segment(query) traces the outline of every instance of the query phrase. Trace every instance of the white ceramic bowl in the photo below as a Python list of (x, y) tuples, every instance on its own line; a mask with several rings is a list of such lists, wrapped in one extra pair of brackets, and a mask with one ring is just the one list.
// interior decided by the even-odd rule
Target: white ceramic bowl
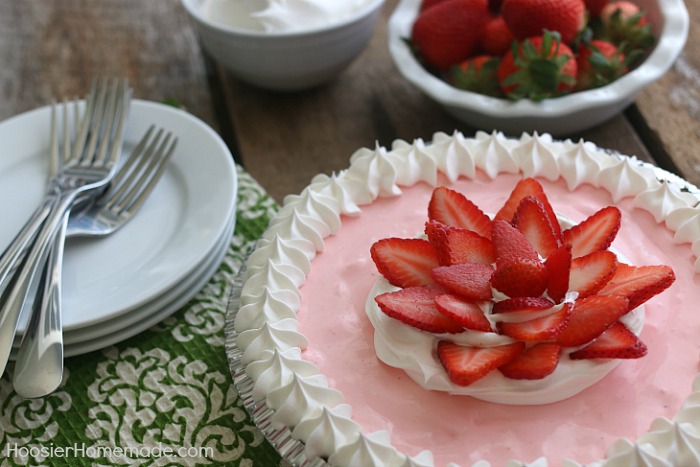
[(315, 87), (336, 77), (363, 51), (373, 34), (384, 0), (370, 0), (367, 5), (350, 18), (327, 27), (319, 27), (301, 32), (267, 32), (248, 30), (231, 26), (214, 21), (204, 13), (205, 0), (180, 0), (196, 26), (201, 44), (209, 54), (235, 76), (244, 81), (262, 88), (280, 91), (294, 91)]
[(687, 39), (689, 24), (688, 12), (682, 0), (634, 0), (637, 4), (645, 10), (658, 40), (649, 57), (639, 66), (612, 83), (597, 89), (574, 93), (566, 96), (544, 100), (538, 103), (529, 100), (511, 101), (456, 89), (428, 72), (420, 65), (403, 39), (410, 37), (412, 25), (417, 15), (421, 0), (402, 0), (393, 13), (389, 21), (388, 43), (391, 56), (402, 75), (427, 95), (439, 103), (453, 116), (473, 127), (489, 131), (496, 130), (515, 135), (525, 132), (546, 132), (556, 136), (564, 136), (584, 130), (604, 122), (621, 111), (631, 103), (642, 88), (661, 77), (671, 66), (682, 50)]

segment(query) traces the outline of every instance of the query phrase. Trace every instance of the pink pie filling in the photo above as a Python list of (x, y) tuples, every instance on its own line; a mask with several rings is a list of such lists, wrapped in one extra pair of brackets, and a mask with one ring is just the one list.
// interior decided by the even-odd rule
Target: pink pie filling
[[(700, 342), (700, 313), (696, 313), (700, 297), (700, 279), (692, 272), (694, 258), (689, 245), (674, 245), (673, 234), (646, 212), (633, 207), (630, 197), (617, 203), (623, 213), (622, 226), (613, 246), (635, 265), (669, 264), (678, 276), (671, 288), (647, 302), (645, 326), (641, 336), (650, 351), (643, 359), (624, 361), (600, 382), (564, 402), (537, 406), (511, 406), (484, 402), (468, 397), (424, 390), (402, 372), (379, 361), (374, 353), (373, 329), (365, 313), (365, 301), (378, 275), (369, 253), (370, 245), (384, 237), (413, 237), (422, 232), (432, 187), (422, 183), (406, 189), (400, 197), (381, 199), (364, 208), (358, 218), (344, 218), (340, 232), (326, 239), (325, 248), (313, 261), (312, 270), (301, 290), (300, 330), (310, 341), (303, 357), (315, 363), (353, 407), (353, 418), (363, 426), (366, 433), (387, 429), (395, 446), (410, 456), (431, 449), (438, 467), (454, 461), (466, 466), (483, 459), (500, 466), (512, 458), (529, 463), (544, 455), (552, 465), (559, 465), (565, 458), (584, 463), (604, 458), (608, 445), (622, 437), (633, 440), (648, 430), (654, 417), (673, 417), (691, 390), (691, 384), (698, 371), (698, 349)], [(570, 193), (562, 179), (554, 183), (540, 179), (555, 210), (578, 222), (603, 207), (614, 203), (606, 191), (586, 184)], [(452, 188), (458, 189), (487, 213), (497, 212), (520, 176), (503, 174), (493, 181), (482, 175), (475, 180), (460, 179)]]

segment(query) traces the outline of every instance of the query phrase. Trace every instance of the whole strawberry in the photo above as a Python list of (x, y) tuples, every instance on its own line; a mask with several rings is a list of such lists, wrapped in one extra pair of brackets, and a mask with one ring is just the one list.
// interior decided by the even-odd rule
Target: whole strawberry
[(584, 0), (504, 0), (501, 8), (501, 12), (508, 26), (515, 36), (519, 39), (542, 35), (544, 30), (555, 31), (559, 33), (562, 42), (568, 44), (572, 43), (580, 31), (584, 28), (586, 21), (585, 7)]
[(610, 0), (585, 0), (585, 5), (590, 17), (591, 18), (595, 18), (599, 16), (603, 8), (608, 4)]
[(572, 90), (576, 82), (577, 72), (577, 64), (572, 50), (565, 44), (561, 43), (557, 33), (551, 33), (546, 31), (543, 35), (526, 39), (513, 47), (502, 59), (498, 69), (497, 74), (502, 91), (508, 97), (514, 100), (525, 98), (537, 101), (566, 94)]
[(420, 8), (420, 11), (422, 11), (445, 1), (446, 0), (422, 0)]
[(483, 55), (480, 55), (470, 58), (453, 67), (450, 71), (449, 82), (456, 88), (496, 97), (502, 96), (501, 94), (496, 73), (500, 61), (498, 57)]
[(467, 58), (475, 51), (483, 27), (490, 17), (487, 0), (446, 0), (421, 12), (413, 25), (411, 36), (412, 45), (421, 59), (425, 62), (427, 66), (437, 71), (444, 71)]
[(484, 26), (480, 39), (480, 48), (485, 54), (495, 56), (501, 56), (509, 50), (515, 38), (515, 37), (508, 27), (502, 15), (495, 15)]
[(628, 53), (634, 50), (638, 50), (643, 51), (650, 48), (654, 44), (655, 40), (644, 11), (639, 8), (636, 4), (625, 0), (611, 2), (602, 9), (600, 15), (600, 19), (603, 26), (603, 38), (621, 47), (623, 52)]
[(575, 87), (576, 90), (585, 90), (600, 87), (609, 84), (627, 72), (627, 68), (624, 54), (619, 51), (617, 46), (609, 42), (595, 39), (586, 44), (583, 43), (579, 45), (577, 60), (578, 72), (577, 83)]

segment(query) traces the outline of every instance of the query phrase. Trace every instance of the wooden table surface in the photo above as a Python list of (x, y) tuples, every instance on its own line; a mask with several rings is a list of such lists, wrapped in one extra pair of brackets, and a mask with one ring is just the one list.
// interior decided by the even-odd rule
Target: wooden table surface
[[(475, 131), (451, 117), (402, 78), (391, 61), (386, 44), (386, 22), (398, 0), (387, 0), (377, 29), (367, 50), (335, 81), (317, 89), (290, 95), (260, 90), (237, 81), (201, 52), (193, 25), (178, 0), (3, 0), (0, 5), (0, 120), (49, 103), (52, 98), (70, 98), (84, 93), (93, 77), (125, 75), (131, 82), (136, 98), (155, 101), (174, 100), (218, 131), (230, 147), (234, 156), (277, 201), (292, 193), (298, 193), (317, 172), (330, 173), (347, 167), (350, 156), (357, 148), (391, 144), (394, 139), (430, 139), (433, 132), (459, 130), (470, 136)], [(661, 80), (646, 88), (625, 112), (594, 129), (568, 137), (585, 139), (607, 148), (651, 162), (680, 175), (696, 185), (700, 184), (700, 32), (700, 0), (685, 0), (692, 20), (688, 44), (674, 67)]]

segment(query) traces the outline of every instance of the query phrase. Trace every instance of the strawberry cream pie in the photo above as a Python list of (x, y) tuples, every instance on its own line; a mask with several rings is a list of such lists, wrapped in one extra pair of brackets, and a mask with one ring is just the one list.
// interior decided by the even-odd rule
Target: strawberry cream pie
[(232, 333), (241, 374), (233, 378), (266, 434), (286, 432), (300, 447), (293, 453), (277, 439), (271, 439), (285, 456), (338, 466), (700, 466), (700, 380), (696, 381), (700, 346), (700, 316), (693, 305), (700, 302), (700, 210), (694, 188), (628, 156), (613, 156), (588, 142), (556, 141), (547, 135), (526, 135), (512, 140), (499, 133), (477, 133), (475, 138), (437, 133), (431, 143), (397, 141), (389, 148), (361, 149), (352, 156), (350, 168), (332, 176), (318, 175), (300, 195), (289, 196), (246, 262)]

